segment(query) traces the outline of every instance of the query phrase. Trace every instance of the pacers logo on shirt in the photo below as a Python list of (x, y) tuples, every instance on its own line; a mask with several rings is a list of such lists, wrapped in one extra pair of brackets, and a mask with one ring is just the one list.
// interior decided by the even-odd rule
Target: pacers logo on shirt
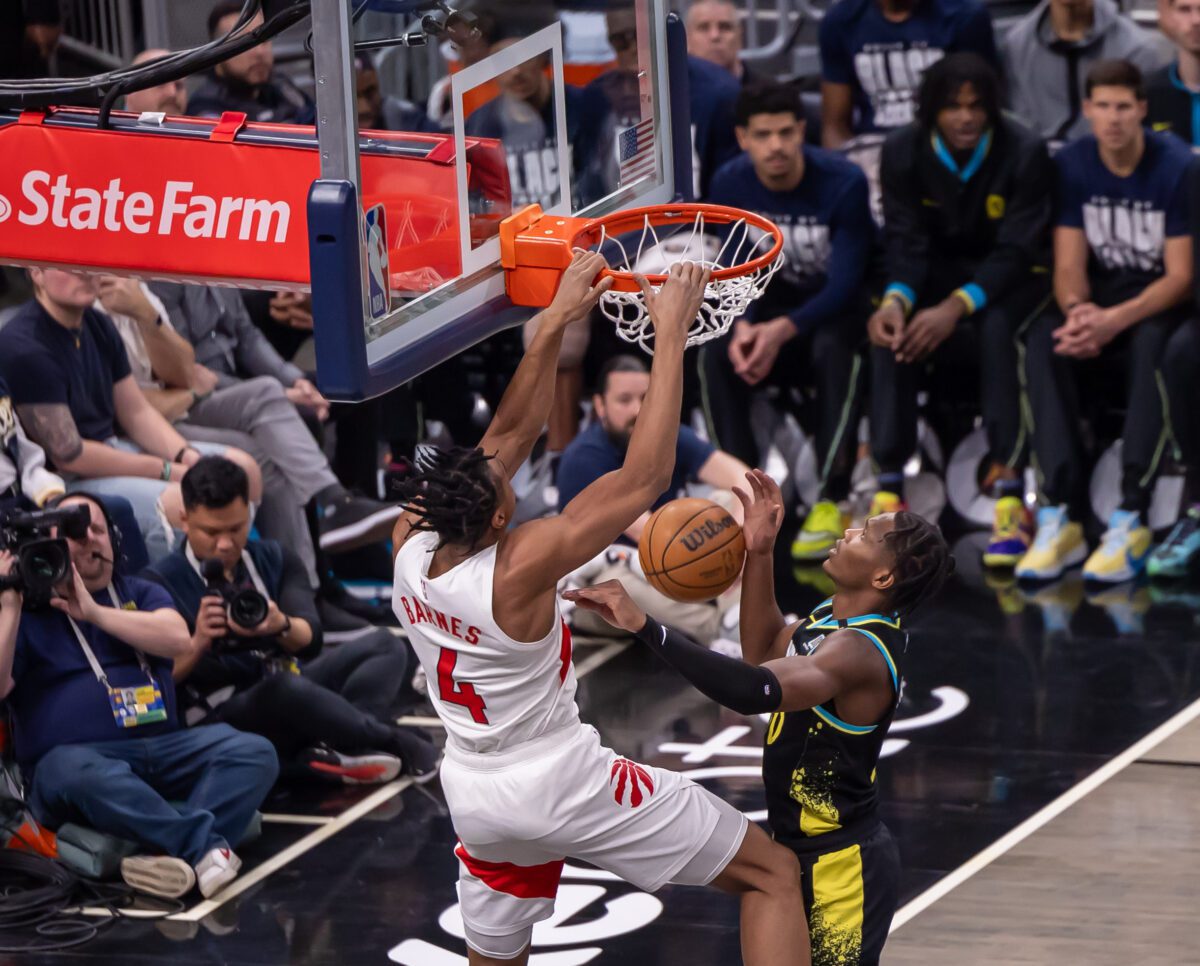
[(997, 194), (989, 194), (986, 199), (986, 212), (989, 219), (998, 220), (1004, 216), (1006, 207), (1004, 197)]

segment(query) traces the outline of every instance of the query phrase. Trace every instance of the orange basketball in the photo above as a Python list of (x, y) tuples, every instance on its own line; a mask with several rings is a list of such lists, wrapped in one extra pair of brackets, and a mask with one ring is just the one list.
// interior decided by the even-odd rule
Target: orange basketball
[(648, 582), (664, 595), (681, 602), (707, 601), (718, 596), (732, 585), (742, 571), (745, 555), (745, 546), (741, 528), (728, 510), (708, 500), (700, 498), (681, 498), (668, 503), (652, 514), (639, 539), (639, 560)]

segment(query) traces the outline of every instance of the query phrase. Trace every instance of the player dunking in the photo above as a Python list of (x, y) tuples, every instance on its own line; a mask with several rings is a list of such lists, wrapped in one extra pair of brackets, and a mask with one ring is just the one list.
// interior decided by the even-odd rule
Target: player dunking
[(428, 675), (430, 697), (448, 735), (441, 781), (459, 841), (459, 896), (471, 964), (526, 963), (533, 924), (551, 915), (564, 858), (585, 860), (650, 892), (667, 883), (711, 884), (741, 896), (743, 956), (751, 966), (810, 962), (797, 862), (732, 807), (678, 774), (627, 760), (601, 745), (597, 732), (579, 720), (569, 633), (559, 613), (558, 580), (602, 551), (653, 504), (671, 479), (681, 406), (682, 361), (688, 325), (696, 316), (709, 274), (696, 265), (676, 265), (658, 294), (641, 282), (656, 335), (650, 387), (630, 440), (624, 465), (583, 490), (558, 517), (533, 521), (509, 530), (516, 502), (509, 478), (529, 455), (550, 411), (554, 373), (565, 326), (592, 309), (607, 284), (591, 285), (605, 264), (599, 254), (578, 252), (573, 259), (479, 447), (437, 452), (407, 485), (406, 512), (397, 525), (393, 606)]
[(639, 636), (707, 696), (745, 715), (771, 712), (762, 767), (773, 838), (795, 851), (800, 860), (814, 966), (872, 966), (878, 962), (898, 900), (899, 857), (889, 831), (879, 820), (875, 768), (903, 686), (900, 665), (908, 638), (900, 623), (915, 607), (935, 594), (953, 568), (953, 560), (937, 527), (905, 511), (871, 517), (863, 528), (847, 530), (823, 565), (837, 591), (802, 621), (787, 625), (776, 602), (773, 584), (773, 548), (784, 511), (779, 487), (762, 471), (747, 474), (753, 496), (737, 492), (746, 509), (744, 533), (748, 553), (741, 596), (741, 636), (745, 663), (714, 653), (648, 618), (615, 580), (564, 595), (616, 625)]

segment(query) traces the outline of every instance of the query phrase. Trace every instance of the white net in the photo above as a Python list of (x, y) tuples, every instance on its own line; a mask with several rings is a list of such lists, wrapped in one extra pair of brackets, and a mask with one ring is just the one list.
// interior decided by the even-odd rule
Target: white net
[[(615, 270), (643, 274), (663, 274), (678, 262), (697, 263), (714, 270), (746, 264), (768, 253), (775, 244), (775, 235), (744, 219), (733, 219), (716, 226), (706, 225), (704, 212), (700, 210), (690, 224), (655, 226), (646, 214), (641, 232), (626, 233), (623, 239), (603, 231), (595, 248), (606, 255)], [(762, 296), (775, 273), (783, 265), (783, 252), (759, 268), (731, 278), (709, 281), (700, 311), (689, 330), (686, 346), (691, 347), (716, 339), (728, 331), (735, 320), (744, 316), (751, 302)], [(642, 292), (611, 291), (601, 296), (601, 311), (614, 323), (621, 338), (653, 354), (654, 332)], [(720, 235), (709, 234), (712, 227), (719, 229)]]

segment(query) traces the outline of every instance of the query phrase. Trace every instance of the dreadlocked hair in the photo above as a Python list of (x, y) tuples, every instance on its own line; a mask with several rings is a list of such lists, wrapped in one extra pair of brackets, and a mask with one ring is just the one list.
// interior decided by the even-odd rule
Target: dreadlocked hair
[(418, 517), (413, 529), (436, 533), (440, 539), (439, 548), (449, 544), (474, 548), (486, 534), (499, 498), (496, 484), (488, 468), (489, 459), (480, 448), (451, 447), (447, 448), (423, 447), (417, 452), (416, 473), (404, 480), (400, 487), (400, 501), (406, 511)]
[(955, 568), (955, 561), (940, 530), (936, 525), (909, 511), (895, 513), (893, 529), (884, 538), (895, 557), (894, 582), (891, 591), (891, 603), (894, 610), (902, 616), (908, 616), (919, 606), (936, 595)]

